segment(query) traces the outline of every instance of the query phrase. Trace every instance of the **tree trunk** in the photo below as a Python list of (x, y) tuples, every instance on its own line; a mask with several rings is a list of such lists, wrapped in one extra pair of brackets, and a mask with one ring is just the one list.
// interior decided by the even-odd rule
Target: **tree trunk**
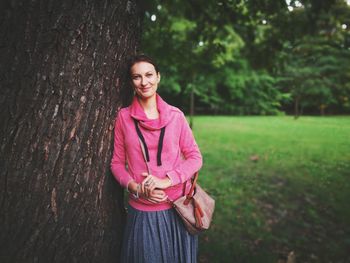
[(299, 107), (300, 107), (299, 105), (300, 101), (300, 97), (298, 96), (297, 95), (294, 101), (294, 117), (295, 119), (299, 118), (300, 114)]
[(319, 108), (320, 110), (320, 114), (321, 116), (325, 116), (325, 112), (326, 106), (325, 104), (321, 104)]
[(194, 117), (194, 85), (192, 84), (191, 83), (190, 99), (190, 125), (191, 129), (193, 129), (194, 123), (193, 119)]
[(124, 218), (123, 192), (109, 171), (109, 166), (113, 143), (113, 127), (116, 110), (120, 102), (120, 87), (125, 86), (125, 62), (128, 55), (135, 53), (140, 33), (140, 14), (134, 0), (106, 1), (83, 1), (24, 0), (2, 2), (0, 10), (0, 41), (0, 83), (1, 87), (0, 110), (1, 127), (0, 172), (1, 209), (0, 222), (0, 262), (118, 262)]

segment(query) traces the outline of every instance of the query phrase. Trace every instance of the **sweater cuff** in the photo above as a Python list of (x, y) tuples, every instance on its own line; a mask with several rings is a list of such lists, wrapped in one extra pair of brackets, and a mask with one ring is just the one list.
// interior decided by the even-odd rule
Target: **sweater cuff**
[(169, 171), (171, 172), (167, 172), (167, 176), (168, 176), (171, 182), (171, 186), (173, 186), (181, 183), (181, 181), (179, 177), (175, 171)]
[(135, 180), (130, 176), (128, 174), (128, 176), (120, 178), (120, 180), (117, 179), (118, 182), (119, 180), (119, 184), (124, 188), (127, 188), (129, 183), (131, 182), (129, 181)]

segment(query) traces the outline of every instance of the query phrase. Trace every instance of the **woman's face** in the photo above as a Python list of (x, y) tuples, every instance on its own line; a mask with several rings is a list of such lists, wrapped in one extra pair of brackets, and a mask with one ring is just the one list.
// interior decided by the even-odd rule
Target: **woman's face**
[(147, 62), (137, 62), (132, 66), (130, 71), (131, 75), (131, 77), (132, 85), (137, 95), (142, 99), (147, 99), (152, 97), (156, 95), (156, 93), (160, 79), (160, 74), (156, 72), (156, 71), (153, 65)]

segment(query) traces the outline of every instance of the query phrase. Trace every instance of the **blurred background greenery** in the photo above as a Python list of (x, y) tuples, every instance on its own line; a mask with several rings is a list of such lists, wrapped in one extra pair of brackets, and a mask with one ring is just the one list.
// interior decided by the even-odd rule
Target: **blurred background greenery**
[[(199, 262), (350, 262), (350, 179), (350, 116), (318, 117), (326, 115), (346, 115), (350, 113), (350, 1), (340, 0), (227, 0), (223, 1), (177, 0), (153, 0), (141, 2), (145, 11), (140, 51), (153, 56), (159, 64), (162, 77), (159, 92), (169, 103), (179, 107), (186, 113), (190, 113), (191, 100), (195, 114), (204, 116), (196, 117), (194, 132), (204, 158), (204, 164), (199, 181), (218, 201), (212, 229), (200, 236)], [(297, 120), (290, 116), (310, 115)], [(250, 115), (279, 115), (275, 116), (254, 116)]]
[(199, 256), (200, 262), (236, 262), (278, 263), (313, 262), (350, 262), (350, 171), (350, 117), (303, 117), (296, 120), (291, 116), (200, 116), (195, 118), (195, 136), (204, 158), (204, 164), (199, 177), (200, 183), (216, 198), (216, 208), (212, 228), (200, 236)]
[(143, 34), (141, 44), (141, 50), (155, 58), (159, 64), (163, 78), (159, 92), (169, 102), (189, 113), (191, 91), (194, 95), (195, 112), (208, 114), (271, 115), (285, 113), (298, 115), (305, 114), (321, 115), (328, 114), (350, 114), (350, 0), (307, 0), (303, 1), (283, 0), (227, 0), (223, 1), (183, 0), (153, 0), (143, 4), (145, 9)]

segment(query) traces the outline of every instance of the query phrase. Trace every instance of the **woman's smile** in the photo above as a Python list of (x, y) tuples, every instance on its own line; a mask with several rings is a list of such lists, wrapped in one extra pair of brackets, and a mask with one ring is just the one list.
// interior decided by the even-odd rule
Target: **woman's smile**
[(152, 87), (144, 87), (140, 88), (143, 92), (145, 92), (149, 91)]

